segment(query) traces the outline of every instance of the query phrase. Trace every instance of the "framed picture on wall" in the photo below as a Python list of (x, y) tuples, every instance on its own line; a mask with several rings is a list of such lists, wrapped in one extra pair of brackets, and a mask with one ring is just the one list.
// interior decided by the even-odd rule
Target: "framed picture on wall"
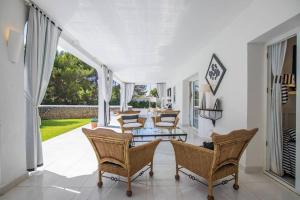
[(207, 71), (205, 78), (210, 87), (211, 90), (214, 95), (216, 94), (222, 80), (226, 71), (226, 69), (224, 66), (215, 54), (213, 54)]
[(176, 101), (176, 89), (174, 85), (173, 90), (173, 103), (177, 102)]
[(168, 88), (167, 91), (167, 96), (170, 97), (171, 97), (171, 88)]

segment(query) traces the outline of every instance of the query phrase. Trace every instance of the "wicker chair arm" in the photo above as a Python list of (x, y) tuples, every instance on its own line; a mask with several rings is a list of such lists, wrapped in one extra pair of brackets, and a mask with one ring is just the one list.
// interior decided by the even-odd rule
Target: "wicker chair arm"
[(143, 125), (144, 126), (146, 119), (146, 118), (139, 117), (137, 121)]
[(214, 151), (209, 149), (198, 146), (197, 146), (174, 140), (171, 141), (175, 152), (176, 163), (193, 172), (205, 178), (208, 177), (211, 172), (212, 168), (212, 164), (214, 155)]
[(120, 117), (118, 118), (117, 119), (117, 120), (120, 124), (122, 127), (124, 124), (124, 122), (122, 118)]
[(179, 117), (176, 117), (174, 124), (175, 129), (177, 126), (179, 121)]
[(129, 158), (130, 172), (132, 175), (134, 174), (141, 169), (154, 160), (153, 159), (153, 158), (156, 147), (157, 147), (161, 140), (159, 139), (157, 140), (155, 140), (146, 144), (145, 144), (130, 148), (129, 151)]
[(157, 117), (152, 117), (153, 122), (154, 124), (161, 121), (160, 116), (155, 116)]

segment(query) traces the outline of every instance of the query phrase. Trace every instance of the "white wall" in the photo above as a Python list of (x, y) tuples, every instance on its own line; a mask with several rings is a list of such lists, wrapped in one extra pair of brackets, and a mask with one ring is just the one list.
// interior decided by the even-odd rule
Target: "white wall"
[[(227, 71), (220, 86), (216, 96), (221, 98), (224, 111), (223, 118), (217, 121), (214, 130), (220, 133), (225, 133), (234, 129), (245, 128), (252, 128), (257, 127), (263, 130), (262, 124), (257, 122), (257, 120), (248, 120), (248, 118), (254, 118), (253, 113), (247, 111), (253, 108), (253, 101), (248, 106), (248, 101), (252, 99), (251, 91), (248, 95), (248, 78), (256, 80), (258, 75), (255, 68), (249, 72), (253, 75), (248, 76), (248, 63), (247, 54), (249, 42), (275, 27), (299, 13), (300, 13), (300, 1), (296, 0), (254, 0), (249, 7), (224, 30), (208, 45), (199, 51), (190, 62), (185, 64), (176, 70), (174, 77), (173, 84), (182, 91), (177, 91), (177, 98), (182, 99), (185, 94), (186, 89), (183, 84), (183, 80), (195, 73), (199, 73), (199, 84), (205, 83), (205, 74), (213, 52), (216, 54), (227, 69)], [(264, 136), (261, 130), (256, 136), (249, 146), (241, 164), (253, 167), (262, 167), (262, 160), (261, 155), (264, 154), (261, 140)], [(258, 115), (263, 114), (266, 110), (262, 110)], [(201, 132), (204, 136), (210, 134)], [(208, 121), (205, 125), (211, 126)], [(261, 102), (261, 97), (256, 96)], [(180, 109), (183, 105), (177, 105)], [(250, 88), (256, 86), (254, 83)]]
[(247, 64), (248, 66), (248, 89), (247, 120), (247, 128), (252, 129), (250, 128), (259, 127), (259, 131), (252, 141), (247, 150), (245, 154), (246, 155), (244, 164), (247, 165), (248, 169), (253, 167), (255, 168), (258, 166), (264, 166), (265, 157), (265, 153), (261, 153), (257, 154), (257, 147), (262, 150), (265, 145), (265, 140), (267, 112), (266, 104), (267, 96), (267, 77), (266, 79), (267, 67), (265, 66), (266, 54), (265, 49), (265, 45), (260, 43), (249, 43), (248, 46)]
[(2, 188), (10, 184), (15, 180), (27, 174), (26, 171), (26, 165), (25, 158), (26, 160), (25, 145), (25, 125), (24, 121), (25, 115), (24, 82), (23, 75), (24, 63), (23, 65), (24, 50), (22, 52), (18, 63), (13, 64), (8, 61), (6, 40), (7, 42), (8, 32), (10, 28), (23, 34), (24, 25), (27, 13), (25, 5), (23, 0), (1, 0), (0, 3), (0, 193)]

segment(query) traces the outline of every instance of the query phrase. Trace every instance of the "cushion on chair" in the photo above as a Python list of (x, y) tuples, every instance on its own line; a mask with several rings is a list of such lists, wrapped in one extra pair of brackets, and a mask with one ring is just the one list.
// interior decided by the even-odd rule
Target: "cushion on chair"
[(290, 129), (289, 132), (290, 136), (290, 140), (288, 141), (292, 142), (296, 142), (296, 133), (295, 129)]
[(161, 114), (160, 117), (161, 121), (164, 122), (174, 122), (176, 120), (177, 114)]
[(122, 119), (125, 124), (128, 123), (133, 123), (137, 122), (139, 115), (133, 114), (125, 114), (127, 115), (122, 115), (121, 117)]
[(157, 121), (156, 126), (166, 127), (170, 127), (174, 126), (174, 123), (168, 122), (158, 122)]
[(134, 122), (136, 123), (127, 123), (122, 126), (125, 128), (135, 128), (140, 127), (143, 125), (140, 123)]
[(203, 147), (211, 150), (214, 150), (214, 143), (212, 142), (203, 142)]
[(176, 118), (174, 117), (161, 117), (161, 121), (164, 122), (174, 122)]

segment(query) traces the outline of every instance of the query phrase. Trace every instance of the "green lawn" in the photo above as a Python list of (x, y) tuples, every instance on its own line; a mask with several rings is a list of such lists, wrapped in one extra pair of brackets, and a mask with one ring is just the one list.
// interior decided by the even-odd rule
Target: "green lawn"
[(79, 127), (89, 123), (90, 121), (90, 119), (55, 119), (51, 120), (42, 120), (41, 130), (42, 136), (42, 141), (45, 141), (52, 138), (62, 134)]

